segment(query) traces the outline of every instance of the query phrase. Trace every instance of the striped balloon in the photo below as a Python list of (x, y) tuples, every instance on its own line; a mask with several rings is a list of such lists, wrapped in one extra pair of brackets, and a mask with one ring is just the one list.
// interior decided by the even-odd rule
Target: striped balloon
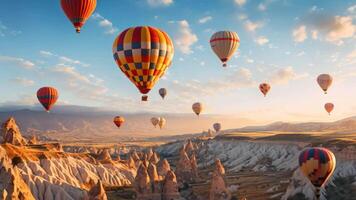
[(314, 147), (303, 150), (300, 154), (299, 159), (299, 165), (302, 172), (311, 182), (317, 189), (317, 198), (321, 194), (319, 193), (320, 189), (327, 181), (330, 178), (334, 171), (336, 166), (336, 160), (334, 154), (329, 150), (325, 148)]
[(56, 102), (58, 98), (58, 92), (55, 88), (51, 87), (41, 87), (37, 92), (37, 97), (39, 101), (48, 113), (53, 106)]
[(96, 7), (97, 1), (95, 0), (61, 0), (61, 6), (63, 10), (68, 18), (73, 24), (75, 28), (77, 33), (80, 33), (81, 28), (94, 11)]
[(128, 28), (118, 35), (113, 44), (113, 54), (115, 61), (121, 70), (139, 90), (142, 94), (146, 94), (153, 88), (155, 84), (164, 74), (167, 69), (171, 64), (174, 53), (174, 49), (173, 44), (168, 34), (156, 28), (148, 26), (139, 26), (137, 27)]
[(226, 66), (226, 62), (230, 59), (234, 52), (238, 49), (240, 42), (239, 36), (238, 36), (236, 32), (226, 31), (220, 31), (213, 34), (213, 35), (210, 40), (210, 44), (212, 49), (222, 62), (224, 67)]

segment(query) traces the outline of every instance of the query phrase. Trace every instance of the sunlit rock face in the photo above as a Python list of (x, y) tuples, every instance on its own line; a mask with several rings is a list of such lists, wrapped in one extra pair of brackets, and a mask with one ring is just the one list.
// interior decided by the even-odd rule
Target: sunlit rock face
[(210, 189), (209, 200), (227, 200), (231, 199), (231, 194), (229, 190), (227, 188), (225, 184), (224, 177), (225, 171), (223, 166), (220, 161), (221, 160), (216, 160), (215, 165), (215, 169), (213, 173), (212, 174), (212, 178), (211, 185)]
[(87, 197), (83, 198), (83, 200), (107, 200), (107, 196), (103, 185), (101, 181), (99, 179), (97, 183), (98, 184), (94, 184), (91, 189), (90, 189)]
[(169, 170), (166, 174), (163, 184), (162, 196), (162, 200), (177, 200), (181, 199), (181, 197), (178, 190), (178, 184), (176, 178), (176, 177), (173, 171)]
[(184, 148), (182, 148), (180, 152), (180, 154), (178, 162), (176, 166), (176, 173), (178, 178), (178, 182), (181, 184), (188, 183), (192, 182), (194, 178), (191, 165), (191, 162)]
[(27, 142), (22, 136), (19, 128), (16, 123), (15, 119), (12, 117), (2, 124), (1, 130), (3, 139), (3, 143), (7, 143), (19, 146), (22, 146), (27, 144)]
[(29, 141), (28, 140), (28, 144), (33, 145), (34, 145), (38, 144), (38, 140), (36, 135), (32, 135)]
[(167, 172), (171, 170), (170, 164), (169, 163), (167, 159), (165, 159), (161, 160), (158, 164), (158, 172), (159, 176), (164, 177), (166, 176)]

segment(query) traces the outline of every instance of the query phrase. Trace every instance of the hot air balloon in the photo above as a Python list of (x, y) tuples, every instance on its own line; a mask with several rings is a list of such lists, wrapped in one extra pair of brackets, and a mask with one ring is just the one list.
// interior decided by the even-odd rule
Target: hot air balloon
[(202, 103), (198, 102), (194, 103), (192, 106), (192, 110), (193, 110), (195, 114), (199, 116), (199, 115), (203, 109), (203, 107)]
[(332, 103), (326, 103), (324, 106), (325, 110), (329, 113), (330, 116), (330, 114), (334, 108), (334, 104)]
[(161, 130), (163, 128), (166, 123), (166, 119), (165, 119), (162, 117), (159, 118), (159, 123), (158, 124)]
[(221, 124), (219, 123), (215, 123), (214, 122), (213, 127), (216, 132), (219, 132), (221, 129)]
[(125, 121), (125, 119), (124, 118), (120, 116), (116, 116), (113, 120), (113, 121), (118, 128), (120, 128), (120, 127)]
[(268, 83), (261, 83), (259, 86), (260, 91), (264, 94), (265, 97), (266, 95), (269, 91), (271, 87), (270, 86)]
[(226, 31), (220, 31), (213, 34), (210, 40), (210, 44), (212, 49), (219, 58), (223, 63), (223, 66), (226, 67), (226, 62), (230, 59), (234, 52), (238, 49), (240, 42), (239, 36), (238, 36), (236, 32)]
[(322, 74), (317, 77), (317, 81), (320, 87), (321, 87), (325, 94), (327, 94), (327, 91), (331, 84), (332, 84), (333, 78), (328, 74)]
[(58, 92), (55, 88), (51, 87), (41, 87), (37, 92), (37, 97), (39, 101), (48, 113), (50, 111), (53, 106), (56, 102), (58, 98)]
[(163, 100), (167, 94), (167, 90), (164, 88), (160, 88), (159, 91), (159, 93), (162, 98)]
[(320, 196), (320, 188), (324, 185), (334, 172), (336, 164), (336, 160), (334, 154), (329, 150), (325, 148), (313, 147), (314, 148), (309, 148), (302, 151), (299, 156), (299, 163), (300, 169), (304, 175), (308, 178), (315, 187), (317, 192), (316, 194), (318, 200)]
[(94, 11), (96, 7), (97, 1), (95, 0), (61, 0), (61, 6), (63, 10), (68, 18), (73, 24), (75, 28), (77, 33), (80, 33), (81, 28), (92, 14)]
[(159, 123), (160, 119), (156, 117), (152, 117), (151, 120), (151, 122), (154, 126), (155, 128), (158, 123)]
[(167, 33), (156, 28), (148, 26), (138, 26), (129, 28), (120, 33), (113, 43), (113, 56), (115, 61), (121, 70), (138, 89), (143, 94), (147, 94), (154, 86), (156, 82), (160, 79), (171, 64), (174, 52), (173, 44)]

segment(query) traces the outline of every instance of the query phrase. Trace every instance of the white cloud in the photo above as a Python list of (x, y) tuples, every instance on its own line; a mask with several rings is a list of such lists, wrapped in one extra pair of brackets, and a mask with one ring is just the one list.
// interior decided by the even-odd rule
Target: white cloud
[(26, 69), (33, 69), (35, 66), (36, 65), (32, 62), (28, 60), (22, 58), (6, 56), (1, 56), (0, 54), (0, 62), (2, 62), (16, 65), (17, 66), (22, 67)]
[(239, 20), (241, 21), (246, 19), (249, 17), (245, 14), (240, 14), (238, 17)]
[(254, 63), (254, 60), (249, 58), (247, 58), (246, 61), (248, 63)]
[(242, 5), (246, 4), (246, 0), (234, 0), (235, 3), (239, 6), (244, 6)]
[(213, 19), (212, 18), (211, 16), (207, 16), (205, 17), (204, 17), (198, 20), (198, 23), (203, 24)]
[(317, 40), (318, 38), (318, 33), (320, 33), (316, 30), (313, 30), (311, 31), (312, 39)]
[(298, 27), (299, 28), (294, 29), (292, 34), (294, 38), (294, 41), (297, 42), (303, 42), (306, 38), (307, 40), (307, 37), (306, 26), (302, 25)]
[(356, 25), (353, 24), (353, 20), (351, 16), (335, 16), (333, 20), (329, 26), (329, 30), (326, 36), (326, 39), (327, 41), (339, 44), (343, 41), (342, 40), (346, 38), (350, 38), (354, 36), (356, 31)]
[(39, 53), (43, 56), (54, 56), (54, 54), (48, 51), (40, 50), (40, 52)]
[(255, 41), (256, 43), (262, 46), (263, 45), (267, 44), (269, 41), (269, 39), (268, 38), (264, 36), (262, 36), (258, 37)]
[(23, 32), (16, 30), (12, 30), (10, 29), (0, 21), (0, 37), (5, 37), (3, 36), (10, 35), (15, 36), (20, 34)]
[(34, 85), (35, 82), (32, 80), (21, 77), (16, 77), (16, 78), (9, 80), (12, 82), (20, 85), (26, 87)]
[(196, 34), (192, 33), (189, 24), (186, 20), (183, 20), (178, 22), (178, 29), (177, 33), (175, 37), (175, 43), (178, 48), (181, 52), (185, 54), (189, 54), (192, 53), (191, 46), (198, 41), (198, 38)]
[(356, 4), (354, 5), (349, 7), (347, 10), (349, 13), (356, 13)]
[(252, 32), (256, 31), (258, 29), (263, 27), (263, 23), (261, 22), (253, 22), (249, 20), (247, 20), (244, 24), (246, 30)]
[(305, 52), (303, 51), (300, 52), (295, 55), (299, 57), (305, 55)]
[(112, 22), (102, 16), (98, 13), (94, 13), (92, 16), (94, 20), (98, 21), (100, 27), (103, 27), (105, 29), (105, 33), (108, 34), (113, 34), (117, 32), (118, 30), (119, 29), (115, 27)]
[(307, 73), (301, 74), (297, 74), (294, 70), (292, 66), (288, 66), (285, 68), (279, 69), (277, 70), (271, 74), (270, 79), (272, 84), (287, 84), (289, 81), (294, 80), (295, 80), (307, 77), (308, 75)]
[(205, 62), (203, 61), (201, 61), (200, 64), (201, 66), (205, 66)]
[(147, 3), (151, 6), (155, 7), (160, 6), (168, 6), (172, 4), (173, 4), (173, 0), (147, 0)]
[(263, 11), (265, 11), (267, 8), (266, 4), (262, 3), (261, 2), (258, 6), (258, 10)]

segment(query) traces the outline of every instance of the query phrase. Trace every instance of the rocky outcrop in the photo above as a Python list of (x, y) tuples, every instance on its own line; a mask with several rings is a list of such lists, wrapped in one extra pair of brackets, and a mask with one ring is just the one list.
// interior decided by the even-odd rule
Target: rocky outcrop
[(138, 169), (137, 174), (134, 181), (134, 188), (136, 192), (136, 199), (139, 200), (145, 200), (150, 199), (151, 194), (152, 196), (152, 191), (151, 187), (150, 178), (148, 174), (147, 169), (145, 165), (141, 164)]
[(94, 185), (90, 190), (88, 194), (88, 200), (107, 200), (107, 196), (103, 185), (101, 181), (99, 179), (97, 183), (97, 184)]
[(195, 179), (198, 178), (198, 167), (195, 154), (192, 154), (191, 158), (190, 159), (191, 166), (192, 170), (192, 174)]
[(215, 171), (219, 173), (220, 175), (224, 176), (225, 174), (225, 169), (220, 160), (221, 159), (216, 159), (215, 162)]
[(34, 196), (33, 196), (29, 187), (25, 182), (21, 176), (19, 171), (18, 168), (13, 166), (11, 161), (8, 157), (5, 150), (1, 147), (0, 148), (0, 199), (7, 200), (35, 200)]
[(19, 128), (16, 123), (15, 119), (12, 117), (2, 124), (2, 130), (1, 130), (3, 138), (3, 143), (8, 143), (19, 146), (22, 146), (27, 144), (27, 142), (22, 136)]
[(29, 141), (28, 142), (29, 145), (33, 145), (38, 144), (38, 140), (36, 135), (32, 135)]
[(156, 164), (160, 161), (159, 160), (158, 156), (156, 152), (154, 152), (151, 157), (149, 161), (152, 163)]
[(158, 172), (159, 176), (164, 177), (166, 176), (167, 172), (171, 170), (170, 164), (169, 163), (167, 159), (164, 159), (160, 161), (158, 165)]
[(181, 184), (193, 182), (194, 178), (192, 170), (191, 162), (186, 152), (184, 148), (183, 147), (180, 151), (180, 156), (178, 162), (176, 166), (176, 172), (178, 180), (178, 182)]
[(98, 156), (98, 160), (103, 161), (109, 162), (113, 160), (112, 159), (108, 149), (104, 149)]
[(188, 155), (192, 155), (190, 154), (193, 153), (195, 149), (193, 144), (191, 140), (188, 140), (187, 144), (185, 146), (185, 151)]
[(162, 198), (162, 200), (176, 200), (181, 199), (180, 192), (179, 194), (178, 188), (178, 184), (176, 178), (176, 177), (173, 171), (169, 170), (166, 175), (163, 183)]
[(225, 170), (223, 170), (220, 168), (224, 166), (221, 165), (221, 162), (216, 161), (216, 164), (215, 169), (212, 175), (212, 180), (210, 189), (209, 200), (229, 200), (231, 199), (231, 195), (230, 191), (226, 187), (222, 172), (225, 173)]

